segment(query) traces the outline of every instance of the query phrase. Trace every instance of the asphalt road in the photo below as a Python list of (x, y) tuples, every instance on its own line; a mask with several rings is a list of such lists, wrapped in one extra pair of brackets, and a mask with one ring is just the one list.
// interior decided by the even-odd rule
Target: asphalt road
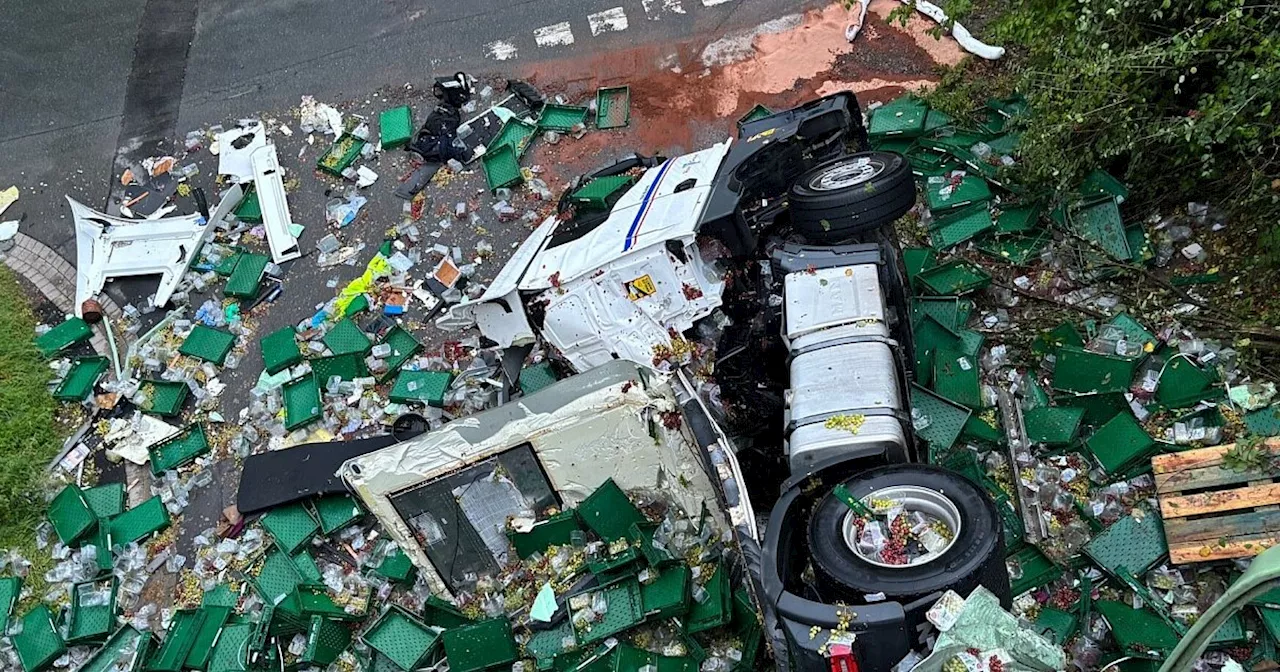
[[(64, 194), (105, 210), (115, 187), (118, 161), (164, 154), (189, 131), (295, 105), (304, 93), (332, 103), (359, 100), (385, 88), (427, 82), (431, 76), (463, 69), (479, 73), (516, 71), (530, 63), (635, 46), (715, 37), (798, 10), (804, 3), (774, 0), (539, 0), (442, 3), (419, 0), (268, 0), (248, 4), (231, 0), (149, 0), (133, 3), (76, 3), (52, 0), (0, 16), (0, 132), (0, 187), (17, 184), (23, 197), (6, 215), (24, 215), (22, 230), (74, 260), (75, 246)], [(565, 21), (569, 30), (549, 28)]]

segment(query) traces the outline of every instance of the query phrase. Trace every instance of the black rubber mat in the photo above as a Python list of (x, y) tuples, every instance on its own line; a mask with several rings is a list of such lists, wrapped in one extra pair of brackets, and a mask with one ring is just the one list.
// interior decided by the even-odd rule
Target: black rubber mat
[(245, 461), (241, 475), (236, 506), (243, 516), (314, 496), (348, 492), (337, 471), (346, 460), (395, 444), (397, 440), (391, 434), (364, 439), (336, 442), (302, 444), (291, 448), (249, 456)]

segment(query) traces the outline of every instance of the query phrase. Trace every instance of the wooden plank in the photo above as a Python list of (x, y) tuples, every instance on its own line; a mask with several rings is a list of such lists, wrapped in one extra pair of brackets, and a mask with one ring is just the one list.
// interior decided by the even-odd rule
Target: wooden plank
[(1154, 478), (1158, 495), (1176, 494), (1188, 490), (1196, 490), (1244, 484), (1262, 480), (1256, 478), (1256, 474), (1249, 472), (1238, 472), (1218, 466), (1210, 466), (1202, 468), (1163, 474), (1156, 474)]
[[(1223, 455), (1234, 448), (1235, 443), (1159, 455), (1152, 458), (1153, 473), (1158, 474), (1189, 470), (1221, 465)], [(1280, 437), (1273, 437), (1265, 440), (1261, 445), (1266, 447), (1273, 454), (1280, 455)]]
[(1164, 528), (1166, 539), (1170, 545), (1207, 542), (1229, 537), (1264, 534), (1280, 533), (1280, 510), (1272, 511), (1255, 511), (1190, 520), (1172, 518), (1164, 520)]
[(1233, 539), (1222, 542), (1212, 542), (1208, 544), (1196, 543), (1177, 546), (1170, 544), (1170, 559), (1175, 564), (1195, 563), (1254, 556), (1280, 542), (1280, 534), (1265, 534)]
[(1161, 512), (1166, 519), (1236, 510), (1280, 503), (1280, 484), (1271, 484), (1265, 486), (1239, 488), (1182, 496), (1168, 496), (1160, 499)]

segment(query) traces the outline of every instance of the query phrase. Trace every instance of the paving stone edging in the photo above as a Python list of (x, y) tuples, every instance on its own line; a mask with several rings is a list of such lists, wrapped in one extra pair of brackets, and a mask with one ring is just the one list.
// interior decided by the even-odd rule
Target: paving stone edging
[[(74, 313), (76, 277), (76, 268), (50, 248), (31, 237), (19, 232), (13, 238), (14, 246), (6, 252), (0, 253), (0, 259), (10, 268), (36, 287), (48, 300), (66, 313)], [(105, 355), (110, 349), (102, 326), (96, 324), (91, 342), (96, 352)], [(98, 298), (108, 319), (119, 319), (123, 313), (120, 308), (112, 299), (101, 293)]]

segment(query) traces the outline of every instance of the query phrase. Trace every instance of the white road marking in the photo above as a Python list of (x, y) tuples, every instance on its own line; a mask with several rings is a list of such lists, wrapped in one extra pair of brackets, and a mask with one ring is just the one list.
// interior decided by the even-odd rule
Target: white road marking
[(535, 41), (539, 47), (562, 46), (570, 45), (574, 43), (574, 39), (570, 24), (566, 22), (559, 23), (539, 28), (534, 31)]
[(593, 37), (597, 36), (603, 32), (620, 31), (626, 30), (628, 26), (628, 21), (625, 13), (623, 7), (616, 7), (601, 12), (589, 15), (588, 19)]
[(674, 14), (685, 14), (681, 0), (642, 0), (642, 5), (648, 19), (651, 20), (659, 20), (663, 14), (669, 13)]
[(727, 3), (732, 0), (702, 0), (703, 7), (710, 7), (719, 5)]
[(511, 42), (500, 40), (488, 43), (485, 47), (486, 54), (493, 59), (500, 61), (510, 60), (517, 56), (517, 47)]

